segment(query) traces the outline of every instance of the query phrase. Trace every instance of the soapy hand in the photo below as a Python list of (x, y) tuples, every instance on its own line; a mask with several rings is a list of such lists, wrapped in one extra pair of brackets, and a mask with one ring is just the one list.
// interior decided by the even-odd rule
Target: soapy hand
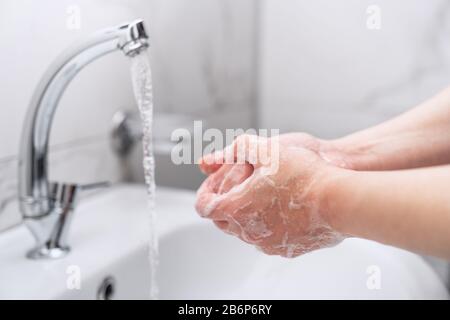
[[(291, 133), (283, 134), (277, 137), (279, 143), (284, 146), (305, 148), (314, 152), (318, 155), (325, 161), (336, 166), (349, 169), (354, 169), (357, 165), (353, 163), (351, 156), (347, 154), (332, 141), (320, 139), (309, 134), (301, 132)], [(217, 171), (222, 166), (223, 162), (216, 152), (215, 154), (206, 155), (200, 160), (199, 167), (204, 174), (211, 174)]]
[[(201, 162), (202, 170), (211, 174), (199, 188), (196, 208), (200, 215), (213, 220), (220, 229), (258, 247), (267, 254), (294, 257), (313, 250), (334, 245), (345, 239), (343, 235), (335, 231), (328, 222), (328, 213), (321, 200), (321, 190), (329, 178), (339, 169), (325, 161), (320, 155), (320, 144), (305, 135), (300, 138), (293, 135), (286, 135), (269, 139), (255, 136), (242, 135), (235, 140), (232, 145), (219, 152), (204, 157)], [(303, 147), (308, 144), (309, 149)]]

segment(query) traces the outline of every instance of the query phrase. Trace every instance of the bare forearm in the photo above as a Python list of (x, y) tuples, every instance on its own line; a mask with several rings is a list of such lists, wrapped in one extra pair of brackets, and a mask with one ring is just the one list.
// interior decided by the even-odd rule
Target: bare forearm
[(391, 120), (376, 126), (331, 142), (334, 146), (343, 151), (348, 157), (348, 161), (351, 167), (356, 170), (391, 170), (448, 164), (450, 163), (450, 86), (439, 94), (410, 111), (403, 114)]
[(372, 172), (358, 172), (346, 171), (333, 181), (327, 190), (326, 202), (333, 227), (343, 233), (372, 240), (418, 252), (450, 259), (450, 165), (440, 167), (398, 171)]

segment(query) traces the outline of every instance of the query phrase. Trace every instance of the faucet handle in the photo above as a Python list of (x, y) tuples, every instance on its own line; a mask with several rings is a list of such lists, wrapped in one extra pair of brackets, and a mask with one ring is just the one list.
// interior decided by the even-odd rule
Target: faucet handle
[(65, 183), (51, 182), (50, 185), (50, 198), (53, 202), (53, 206), (65, 209), (73, 208), (79, 188), (78, 184)]
[(54, 182), (50, 184), (51, 199), (56, 206), (63, 208), (73, 208), (77, 198), (80, 191), (88, 191), (100, 188), (108, 187), (112, 184), (108, 181), (102, 181), (100, 182), (90, 183), (81, 185), (72, 183), (60, 183)]
[[(99, 182), (82, 185), (71, 183), (61, 183), (53, 182), (48, 185), (50, 193), (49, 198), (52, 204), (52, 208), (50, 212), (39, 220), (28, 218), (24, 219), (28, 226), (32, 231), (38, 242), (38, 245), (27, 253), (27, 257), (32, 259), (51, 258), (59, 258), (64, 256), (71, 250), (66, 243), (66, 239), (71, 218), (79, 192), (82, 191), (111, 186), (109, 182)], [(42, 227), (43, 222), (46, 227)]]

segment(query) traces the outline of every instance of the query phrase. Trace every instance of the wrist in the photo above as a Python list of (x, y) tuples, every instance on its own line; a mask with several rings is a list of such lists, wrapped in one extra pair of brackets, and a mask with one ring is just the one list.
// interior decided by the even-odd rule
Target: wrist
[(357, 155), (352, 148), (350, 148), (348, 144), (339, 140), (322, 140), (319, 147), (318, 153), (323, 160), (332, 165), (338, 167), (346, 169), (356, 170)]
[(376, 170), (381, 169), (382, 165), (376, 151), (377, 142), (367, 142), (369, 141), (362, 142), (359, 140), (355, 139), (351, 136), (329, 141), (324, 143), (320, 151), (322, 158), (333, 165), (343, 168), (353, 170)]
[(329, 226), (334, 230), (344, 235), (351, 235), (350, 224), (351, 226), (352, 216), (356, 211), (351, 208), (355, 202), (356, 196), (355, 192), (348, 192), (353, 189), (352, 186), (357, 175), (362, 174), (359, 172), (330, 166), (320, 184), (319, 191), (319, 205), (322, 217)]

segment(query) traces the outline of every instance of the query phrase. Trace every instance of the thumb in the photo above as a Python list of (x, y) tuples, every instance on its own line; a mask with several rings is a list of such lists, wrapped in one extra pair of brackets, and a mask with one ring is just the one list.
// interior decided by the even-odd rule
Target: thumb
[(202, 172), (209, 175), (215, 172), (221, 168), (223, 164), (243, 164), (250, 163), (256, 168), (261, 165), (261, 155), (266, 155), (270, 146), (266, 138), (253, 135), (244, 134), (237, 137), (232, 143), (224, 149), (204, 156), (198, 161), (200, 169)]

